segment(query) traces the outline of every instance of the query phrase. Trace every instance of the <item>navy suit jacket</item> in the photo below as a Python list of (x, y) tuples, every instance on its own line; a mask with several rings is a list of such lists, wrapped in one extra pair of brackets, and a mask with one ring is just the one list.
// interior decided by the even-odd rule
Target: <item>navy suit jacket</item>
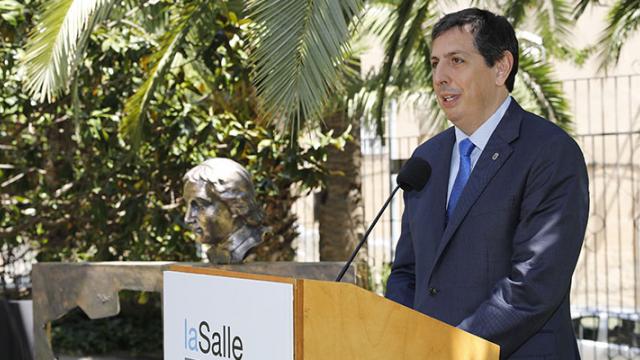
[(387, 283), (386, 296), (390, 299), (500, 345), (502, 358), (553, 359), (573, 359), (579, 357), (570, 315), (569, 298), (571, 279), (580, 251), (587, 222), (589, 202), (587, 170), (581, 150), (572, 138), (551, 122), (525, 111), (513, 100), (479, 158), (460, 197), (451, 219), (445, 225), (445, 214), (452, 149), (455, 141), (454, 128), (450, 128), (419, 146), (412, 155), (430, 162), (433, 176), (422, 190), (404, 193), (405, 209), (402, 218), (402, 228), (391, 273)]

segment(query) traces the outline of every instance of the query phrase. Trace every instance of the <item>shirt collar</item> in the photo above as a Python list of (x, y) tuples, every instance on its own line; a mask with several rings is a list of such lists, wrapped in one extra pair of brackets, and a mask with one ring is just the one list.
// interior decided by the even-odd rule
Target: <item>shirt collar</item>
[(511, 102), (511, 96), (507, 96), (507, 97), (490, 118), (480, 126), (471, 136), (467, 136), (463, 131), (455, 127), (456, 143), (457, 147), (461, 141), (468, 137), (477, 148), (481, 151), (483, 151), (491, 136), (503, 117)]

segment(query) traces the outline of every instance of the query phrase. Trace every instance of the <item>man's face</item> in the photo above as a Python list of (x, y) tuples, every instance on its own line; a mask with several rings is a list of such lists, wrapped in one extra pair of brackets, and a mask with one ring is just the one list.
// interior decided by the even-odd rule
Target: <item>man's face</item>
[(197, 236), (199, 242), (210, 244), (217, 244), (225, 240), (232, 234), (235, 229), (233, 217), (231, 212), (225, 203), (212, 191), (207, 191), (207, 183), (203, 181), (199, 181), (195, 182), (187, 181), (184, 186), (183, 196), (187, 204), (187, 211), (185, 217), (185, 222)]
[(475, 47), (473, 35), (464, 28), (455, 27), (444, 32), (433, 41), (432, 47), (431, 62), (433, 70), (433, 84), (439, 104), (450, 121), (469, 136), (492, 115), (508, 93), (502, 79), (496, 67), (498, 63), (492, 67), (488, 67), (484, 59)]

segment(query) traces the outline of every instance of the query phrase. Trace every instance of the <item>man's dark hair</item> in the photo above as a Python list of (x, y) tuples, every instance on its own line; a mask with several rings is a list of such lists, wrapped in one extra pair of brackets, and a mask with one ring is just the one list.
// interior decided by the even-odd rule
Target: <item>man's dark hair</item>
[(441, 18), (433, 28), (431, 37), (432, 41), (448, 30), (455, 27), (469, 30), (474, 37), (474, 43), (475, 47), (483, 57), (487, 65), (491, 68), (503, 55), (505, 50), (511, 52), (514, 59), (513, 66), (509, 75), (506, 81), (506, 87), (510, 93), (513, 89), (516, 74), (518, 70), (518, 58), (519, 50), (518, 43), (514, 30), (512, 26), (505, 17), (496, 15), (488, 11), (475, 8), (469, 8), (458, 12), (448, 14)]

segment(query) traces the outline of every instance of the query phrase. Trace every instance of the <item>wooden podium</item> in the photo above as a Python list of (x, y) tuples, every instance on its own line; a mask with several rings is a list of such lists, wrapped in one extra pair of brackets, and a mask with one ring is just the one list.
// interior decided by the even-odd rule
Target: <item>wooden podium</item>
[[(270, 359), (285, 360), (289, 358), (297, 360), (356, 359), (370, 360), (381, 359), (499, 359), (499, 346), (351, 284), (258, 275), (203, 268), (173, 266), (164, 277), (180, 275), (174, 282), (182, 286), (192, 277), (202, 281), (219, 281), (221, 286), (194, 284), (195, 289), (199, 286), (210, 293), (194, 295), (187, 290), (176, 290), (165, 281), (165, 359), (183, 358), (188, 360), (211, 359)], [(252, 340), (242, 339), (234, 334), (238, 327), (246, 333), (253, 327), (258, 326), (260, 314), (270, 315), (270, 322), (278, 326), (285, 326), (285, 330), (260, 330), (261, 334), (283, 340), (285, 348), (292, 347), (285, 357), (282, 353), (271, 356), (263, 350), (250, 355), (251, 346), (257, 347), (262, 339)], [(227, 319), (220, 324), (212, 325), (217, 321), (200, 321), (200, 330), (189, 326), (198, 325), (197, 315), (193, 315), (196, 299), (219, 299), (227, 309), (206, 309), (214, 312), (208, 318), (227, 315)], [(246, 316), (252, 325), (228, 325), (228, 316)], [(277, 306), (269, 305), (269, 285), (273, 285), (280, 294), (274, 296)], [(181, 331), (170, 332), (177, 327), (184, 316), (184, 340)], [(260, 288), (267, 292), (249, 295), (254, 288)], [(243, 307), (234, 315), (228, 315), (234, 306)], [(191, 311), (191, 315), (173, 314), (184, 309)], [(181, 352), (168, 351), (171, 342)], [(278, 316), (278, 308), (283, 309), (286, 314)], [(216, 327), (222, 329), (219, 333), (212, 333)], [(190, 354), (182, 350), (183, 342), (185, 351), (193, 350)], [(169, 290), (178, 294), (167, 294)], [(252, 313), (253, 306), (259, 307)]]

